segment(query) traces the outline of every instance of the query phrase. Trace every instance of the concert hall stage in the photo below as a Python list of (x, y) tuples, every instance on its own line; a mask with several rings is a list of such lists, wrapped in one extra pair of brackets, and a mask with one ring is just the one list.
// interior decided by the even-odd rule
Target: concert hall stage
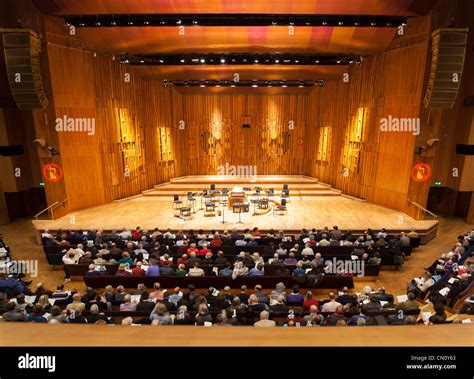
[[(364, 230), (369, 227), (375, 230), (385, 228), (392, 232), (407, 231), (414, 225), (425, 243), (435, 237), (438, 221), (416, 220), (403, 213), (342, 195), (340, 191), (334, 190), (329, 185), (320, 183), (317, 179), (301, 176), (259, 176), (254, 180), (220, 176), (192, 176), (173, 179), (171, 182), (159, 185), (141, 195), (103, 205), (76, 211), (56, 220), (34, 220), (33, 224), (37, 230), (76, 229), (88, 230), (93, 229), (111, 230), (125, 228), (133, 229), (138, 226), (150, 230), (154, 228), (178, 230), (200, 229), (207, 230), (240, 229), (258, 227), (263, 231), (271, 228), (288, 232), (297, 232), (303, 228), (313, 228), (320, 229), (326, 226), (338, 225), (341, 230), (350, 229), (355, 232)], [(254, 216), (254, 206), (250, 203), (249, 212), (240, 214), (242, 223), (238, 224), (239, 214), (226, 207), (218, 205), (214, 217), (201, 209), (201, 196), (196, 196), (195, 212), (190, 219), (183, 220), (179, 217), (179, 211), (173, 209), (173, 195), (178, 194), (185, 204), (187, 191), (199, 192), (210, 188), (210, 184), (215, 184), (217, 189), (227, 187), (231, 191), (234, 186), (251, 187), (260, 186), (264, 191), (271, 187), (275, 188), (275, 201), (279, 201), (283, 184), (288, 184), (290, 192), (290, 200), (287, 206), (287, 213), (280, 215), (274, 214), (272, 208), (274, 204), (270, 203), (270, 209), (266, 211), (257, 210)]]

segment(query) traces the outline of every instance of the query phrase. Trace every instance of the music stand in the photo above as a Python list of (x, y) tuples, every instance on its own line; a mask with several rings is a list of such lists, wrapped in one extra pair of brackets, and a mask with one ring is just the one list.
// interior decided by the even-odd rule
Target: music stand
[(239, 222), (238, 220), (237, 224), (243, 224), (242, 220), (241, 222), (241, 217), (242, 209), (244, 205), (243, 203), (237, 203), (239, 204), (234, 204), (238, 207), (239, 211), (238, 214), (239, 212)]
[(223, 206), (222, 211), (222, 221), (220, 221), (220, 223), (225, 224), (224, 215), (224, 211), (227, 204), (227, 201), (222, 201), (219, 203)]

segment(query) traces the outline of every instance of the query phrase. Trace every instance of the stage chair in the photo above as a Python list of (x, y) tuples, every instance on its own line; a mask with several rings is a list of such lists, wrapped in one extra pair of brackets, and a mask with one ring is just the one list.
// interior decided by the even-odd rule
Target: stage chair
[(216, 189), (216, 188), (215, 184), (211, 184), (210, 186), (210, 190), (213, 191), (217, 190)]
[(287, 212), (287, 201), (284, 197), (281, 201), (281, 205), (277, 206), (273, 207), (274, 213), (279, 213), (283, 215), (284, 212)]
[(273, 199), (275, 195), (274, 190), (274, 188), (269, 188), (267, 192), (267, 195), (269, 199)]
[(281, 198), (282, 200), (286, 200), (287, 202), (291, 202), (290, 201), (289, 189), (285, 189), (282, 191)]
[(178, 209), (182, 207), (183, 203), (180, 199), (179, 201), (179, 195), (175, 195), (177, 194), (173, 195), (173, 209)]
[(205, 212), (208, 213), (212, 212), (213, 213), (215, 212), (216, 206), (215, 202), (211, 201), (205, 203)]
[(193, 192), (188, 191), (187, 194), (187, 199), (186, 201), (187, 207), (194, 209), (195, 205), (196, 199), (194, 196)]
[(191, 208), (189, 207), (181, 207), (180, 209), (179, 207), (180, 215), (180, 219), (181, 217), (184, 221), (186, 218), (187, 217), (192, 218)]

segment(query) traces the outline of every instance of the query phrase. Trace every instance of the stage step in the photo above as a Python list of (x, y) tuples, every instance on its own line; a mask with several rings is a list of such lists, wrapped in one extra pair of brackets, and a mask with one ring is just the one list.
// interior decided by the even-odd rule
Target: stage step
[[(169, 184), (163, 184), (157, 185), (153, 188), (159, 191), (182, 192), (192, 191), (193, 192), (201, 192), (205, 189), (210, 189), (210, 185), (182, 184), (178, 184), (173, 183)], [(325, 191), (331, 188), (331, 186), (318, 183), (311, 184), (289, 184), (290, 195), (296, 191), (303, 191), (311, 190), (316, 191), (321, 190)], [(265, 191), (273, 187), (276, 194), (281, 192), (283, 187), (281, 184), (273, 183), (269, 184), (251, 183), (252, 184), (244, 183), (237, 183), (235, 184), (241, 187), (250, 187), (253, 189), (257, 186), (261, 187)], [(230, 185), (229, 186), (227, 182), (227, 185), (222, 184), (216, 185), (216, 189), (220, 189), (226, 186), (230, 192), (234, 186), (234, 184)]]
[(286, 184), (290, 185), (295, 183), (302, 184), (306, 183), (311, 184), (318, 183), (318, 179), (296, 175), (281, 175), (277, 176), (271, 175), (261, 175), (254, 177), (244, 177), (217, 175), (210, 175), (206, 176), (189, 176), (171, 179), (171, 184), (197, 184), (206, 186), (212, 184), (241, 184), (246, 183), (250, 185), (255, 185), (257, 182), (261, 187), (265, 184), (277, 184), (281, 185)]
[(274, 188), (276, 198), (279, 198), (284, 184), (288, 184), (290, 192), (290, 199), (299, 200), (309, 198), (313, 199), (318, 196), (337, 196), (341, 194), (341, 191), (333, 189), (330, 185), (321, 183), (315, 178), (293, 175), (274, 176), (270, 175), (257, 176), (253, 181), (250, 178), (244, 179), (228, 176), (190, 176), (173, 179), (169, 182), (156, 185), (152, 190), (143, 191), (143, 195), (147, 197), (155, 197), (163, 199), (171, 199), (174, 194), (184, 197), (188, 191), (201, 193), (204, 189), (210, 189), (210, 184), (215, 184), (217, 190), (226, 187), (230, 192), (234, 186), (243, 187), (250, 187), (253, 191), (256, 186), (261, 187), (265, 192), (270, 188)]
[[(290, 191), (290, 199), (298, 199), (301, 197), (332, 196), (338, 196), (342, 193), (340, 191), (328, 188), (322, 188), (320, 189), (314, 190), (294, 191)], [(175, 193), (181, 197), (185, 197), (187, 191), (183, 190), (181, 191), (177, 191), (159, 190), (153, 189), (155, 190), (144, 191), (142, 196), (153, 197), (162, 197), (172, 199), (172, 197)], [(279, 199), (279, 194), (275, 198)], [(192, 188), (188, 190), (193, 191)], [(193, 192), (197, 192), (197, 190)]]

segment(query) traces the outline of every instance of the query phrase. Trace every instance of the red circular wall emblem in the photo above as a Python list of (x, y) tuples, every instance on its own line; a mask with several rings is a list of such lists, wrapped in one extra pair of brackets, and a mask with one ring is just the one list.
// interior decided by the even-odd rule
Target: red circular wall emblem
[(43, 168), (43, 176), (47, 181), (52, 182), (57, 182), (61, 180), (63, 176), (63, 172), (59, 165), (58, 165), (54, 163), (49, 163), (51, 164), (46, 164)]
[(425, 163), (419, 163), (415, 165), (414, 165), (411, 171), (411, 176), (414, 181), (421, 182), (428, 180), (431, 174), (431, 169), (429, 165)]

